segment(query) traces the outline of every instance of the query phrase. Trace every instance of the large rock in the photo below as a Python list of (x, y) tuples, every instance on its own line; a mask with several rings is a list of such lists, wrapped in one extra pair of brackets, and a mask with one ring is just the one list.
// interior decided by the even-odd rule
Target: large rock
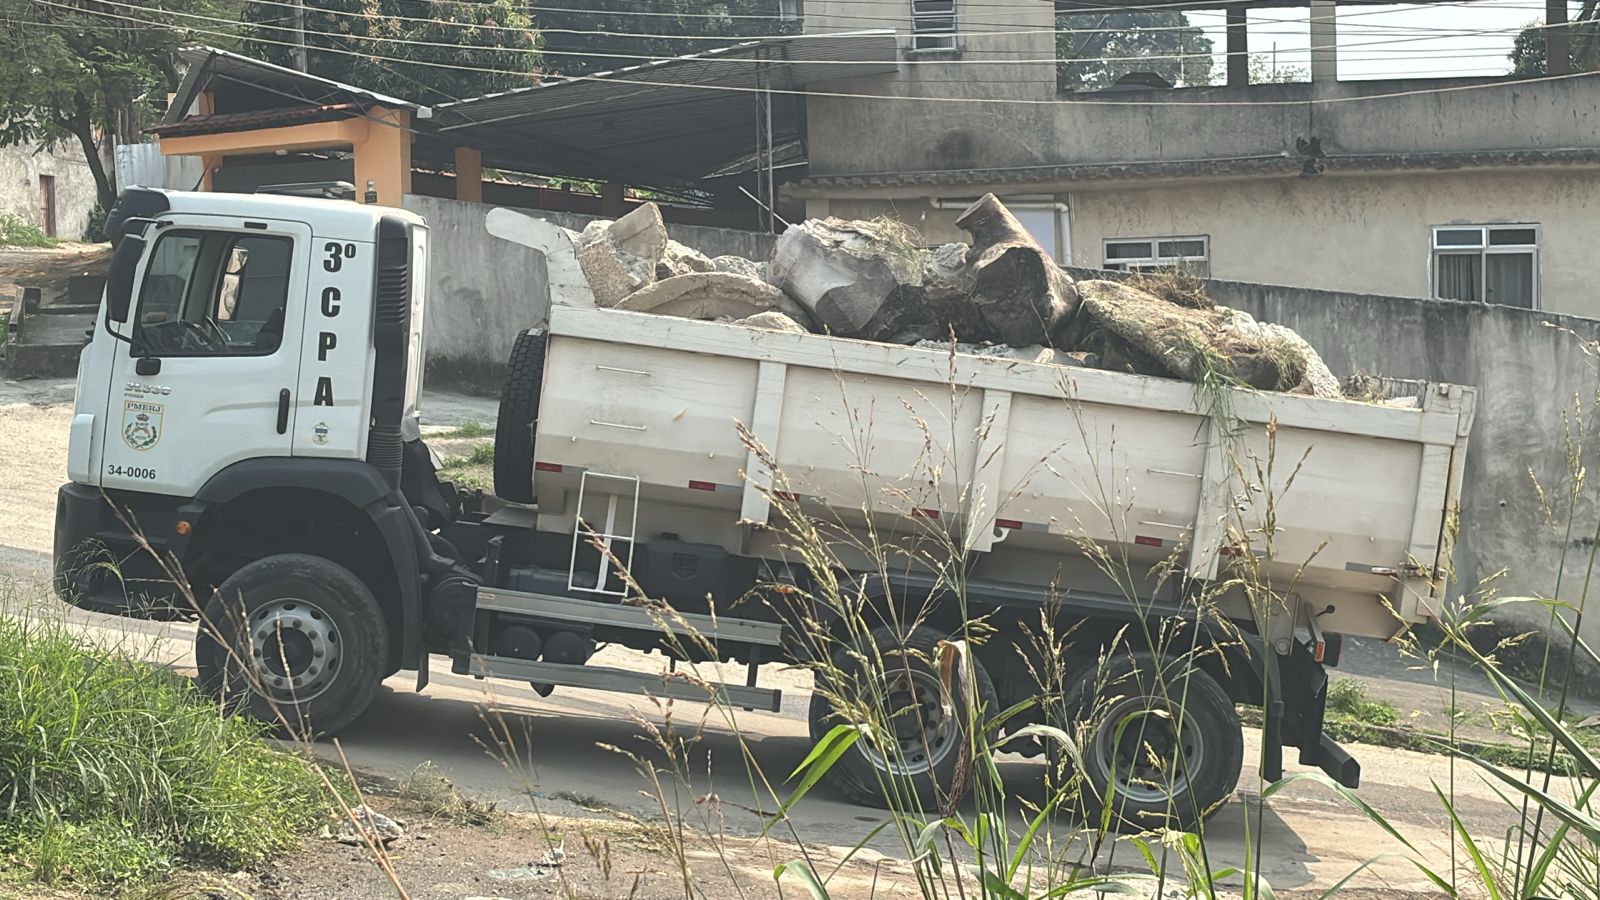
[(979, 342), (989, 340), (992, 335), (981, 319), (971, 297), (975, 288), (975, 276), (969, 265), (969, 245), (948, 242), (925, 255), (922, 280), (930, 327), (926, 338), (947, 343), (952, 333), (962, 342)]
[(1078, 299), (1071, 277), (1056, 265), (1049, 255), (993, 194), (986, 194), (962, 213), (955, 223), (974, 237), (967, 264), (973, 278), (971, 297), (978, 316), (997, 342), (1018, 345), (1048, 342), (1055, 329), (1069, 318), (1076, 309)]
[(1075, 285), (1082, 305), (1069, 333), (1060, 336), (1060, 343), (1099, 353), (1106, 367), (1200, 382), (1218, 379), (1265, 390), (1292, 391), (1330, 398), (1343, 397), (1340, 385), (1312, 347), (1295, 332), (1280, 325), (1258, 322), (1246, 313), (1223, 307), (1209, 309), (1180, 306), (1126, 284), (1110, 281), (1083, 281)]
[(656, 279), (661, 280), (679, 275), (713, 271), (714, 267), (712, 260), (696, 250), (671, 239), (666, 242), (661, 258), (656, 267)]
[(708, 272), (675, 276), (653, 284), (624, 298), (615, 307), (619, 309), (703, 320), (729, 319), (739, 320), (774, 310), (800, 322), (809, 320), (806, 312), (776, 287), (763, 281), (728, 273)]
[(652, 203), (645, 203), (616, 221), (596, 220), (587, 225), (579, 240), (578, 259), (599, 306), (614, 307), (625, 297), (657, 280), (657, 268), (666, 250), (668, 240), (659, 209)]
[(891, 223), (848, 221), (830, 218), (791, 225), (779, 239), (768, 271), (768, 280), (804, 307), (825, 331), (836, 335), (885, 341), (925, 329), (929, 316), (921, 288), (924, 251)]
[(735, 324), (762, 329), (801, 334), (809, 333), (807, 329), (797, 321), (789, 316), (775, 310), (759, 313), (736, 321)]
[(714, 271), (743, 275), (754, 278), (765, 280), (767, 275), (766, 265), (742, 257), (730, 255), (724, 255), (711, 258), (712, 267)]

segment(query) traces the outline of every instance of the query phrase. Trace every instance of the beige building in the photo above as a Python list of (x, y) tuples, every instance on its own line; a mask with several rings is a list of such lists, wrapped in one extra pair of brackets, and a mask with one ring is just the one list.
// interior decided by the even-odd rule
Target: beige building
[(75, 240), (82, 237), (97, 200), (96, 181), (75, 142), (55, 148), (23, 145), (0, 148), (0, 212), (18, 216), (25, 222), (39, 227), (49, 236)]
[[(1252, 85), (1236, 63), (1219, 86), (1170, 88), (1122, 85), (1093, 93), (1057, 92), (1052, 3), (1007, 0), (813, 0), (805, 5), (807, 32), (893, 27), (899, 36), (902, 56), (898, 73), (816, 85), (807, 103), (808, 177), (786, 186), (786, 198), (804, 200), (808, 215), (868, 216), (889, 213), (919, 227), (928, 243), (965, 239), (953, 222), (967, 201), (991, 191), (1007, 200), (1040, 241), (1071, 265), (1123, 269), (1178, 265), (1218, 278), (1368, 293), (1485, 301), (1600, 317), (1600, 298), (1592, 289), (1590, 242), (1600, 217), (1600, 74), (1539, 81), (1470, 78), (1340, 82), (1331, 53), (1314, 57), (1311, 83)], [(1323, 0), (1310, 0), (1314, 44), (1332, 46), (1336, 40)], [(1242, 13), (1227, 46), (1244, 47)]]

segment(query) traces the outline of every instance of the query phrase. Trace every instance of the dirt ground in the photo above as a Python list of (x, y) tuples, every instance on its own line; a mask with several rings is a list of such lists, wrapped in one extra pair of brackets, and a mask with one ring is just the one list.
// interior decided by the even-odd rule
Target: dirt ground
[(12, 248), (0, 249), (0, 285), (9, 284), (52, 287), (65, 284), (66, 278), (81, 274), (104, 274), (109, 265), (111, 252), (108, 244), (84, 244), (67, 242), (48, 248)]
[(64, 467), (69, 426), (72, 418), (72, 383), (53, 380), (23, 381), (0, 381), (0, 545), (46, 552), (51, 545), (56, 491), (66, 477)]

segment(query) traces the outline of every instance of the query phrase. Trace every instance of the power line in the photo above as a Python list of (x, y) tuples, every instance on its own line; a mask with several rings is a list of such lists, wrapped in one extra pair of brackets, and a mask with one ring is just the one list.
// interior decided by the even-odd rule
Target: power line
[[(1062, 98), (1046, 99), (1006, 97), (994, 98), (901, 95), (800, 90), (655, 81), (609, 76), (572, 75), (564, 77), (566, 81), (589, 81), (657, 88), (670, 88), (741, 94), (765, 92), (770, 94), (833, 99), (887, 101), (920, 104), (982, 104), (1019, 107), (1064, 106), (1152, 107), (1165, 106), (1196, 108), (1299, 106), (1339, 105), (1414, 96), (1451, 94), (1501, 86), (1509, 82), (1501, 80), (1379, 93), (1291, 100), (1125, 100)], [(526, 77), (530, 73), (420, 60), (409, 60), (324, 47), (323, 52), (447, 70)], [(1591, 71), (1520, 79), (1515, 83), (1523, 85), (1595, 76)], [(112, 19), (143, 24), (160, 24), (144, 19), (98, 10), (92, 14)], [(183, 26), (186, 31), (232, 38), (235, 33)], [(85, 11), (48, 0), (33, 0), (37, 4), (81, 12)], [(262, 39), (260, 43), (289, 46), (287, 42)]]
[[(672, 34), (584, 29), (554, 28), (536, 25), (527, 29), (516, 29), (496, 25), (496, 29), (534, 33), (624, 38), (631, 40), (670, 40), (730, 42), (777, 39), (823, 39), (866, 29), (854, 29), (842, 32), (809, 32), (798, 34), (743, 35)], [(1066, 28), (1035, 29), (1013, 28), (997, 31), (957, 31), (950, 34), (958, 38), (1065, 34), (1092, 34), (1123, 29), (1099, 28)], [(1434, 28), (1422, 26), (1390, 26), (1379, 23), (1353, 23), (1348, 27), (1398, 31), (1405, 33), (1433, 33), (1459, 35), (1486, 33), (1508, 33), (1522, 29), (1465, 29), (1446, 27)], [(533, 15), (553, 12), (594, 17), (614, 15), (644, 15), (678, 17), (676, 13), (593, 10), (577, 10), (543, 7), (520, 7)], [(448, 21), (433, 18), (393, 15), (384, 19), (444, 27), (479, 30), (479, 23)], [(1337, 22), (1343, 22), (1363, 16), (1391, 15), (1404, 10), (1378, 9), (1337, 14)], [(337, 17), (368, 18), (364, 13), (305, 6), (308, 11)], [(1202, 25), (1190, 25), (1137, 27), (1138, 32), (1149, 32), (1203, 30)], [(292, 0), (244, 0), (258, 6), (288, 7), (293, 5)], [(1286, 20), (1261, 18), (1254, 20), (1263, 25), (1284, 25)], [(852, 17), (862, 21), (887, 22), (886, 17)], [(1106, 6), (1106, 10), (1120, 11), (1128, 8)], [(1439, 4), (1453, 7), (1459, 4)]]
[[(303, 33), (307, 35), (412, 46), (422, 46), (454, 50), (476, 49), (482, 52), (565, 56), (587, 58), (634, 60), (642, 64), (666, 62), (672, 58), (647, 55), (584, 51), (554, 51), (533, 47), (490, 46), (465, 48), (461, 44), (381, 36), (357, 37), (307, 29)], [(904, 60), (901, 65), (1051, 65), (1074, 62), (1052, 56), (1047, 58), (1010, 60), (966, 59), (944, 60)], [(1114, 62), (1180, 60), (1206, 57), (1225, 58), (1234, 55), (1249, 56), (1251, 51), (1219, 52), (1214, 51), (1159, 55), (1151, 54), (1123, 57), (1092, 57), (1079, 62)], [(1354, 48), (1416, 42), (1428, 38), (1413, 37), (1338, 44), (1312, 45), (1308, 50)], [(762, 65), (766, 61), (747, 57), (709, 55), (698, 58), (706, 62), (752, 66)], [(167, 15), (234, 26), (248, 25), (234, 19), (171, 11)], [(858, 66), (861, 62), (853, 60), (807, 60), (807, 65), (831, 65)], [(101, 4), (137, 10), (141, 7), (117, 0), (99, 0)], [(293, 37), (302, 32), (280, 26), (269, 26), (281, 31), (289, 31)], [(94, 14), (103, 14), (98, 11), (82, 10)]]

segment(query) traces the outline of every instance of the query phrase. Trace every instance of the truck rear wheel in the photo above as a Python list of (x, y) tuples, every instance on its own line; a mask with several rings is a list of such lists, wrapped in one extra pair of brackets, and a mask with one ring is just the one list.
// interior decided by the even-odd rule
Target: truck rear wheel
[(1163, 826), (1188, 831), (1220, 807), (1237, 786), (1243, 761), (1243, 742), (1240, 721), (1232, 700), (1215, 678), (1192, 664), (1142, 652), (1113, 656), (1097, 676), (1081, 682), (1066, 701), (1078, 720), (1085, 723), (1082, 753), (1084, 779), (1080, 799), (1086, 819), (1092, 827), (1108, 816), (1110, 828), (1123, 832), (1139, 832)]
[(813, 692), (809, 713), (810, 738), (816, 742), (850, 714), (836, 709), (827, 694), (846, 693), (845, 702), (884, 707), (878, 714), (892, 733), (888, 741), (875, 742), (863, 737), (828, 771), (829, 781), (857, 804), (887, 807), (886, 786), (898, 796), (915, 795), (923, 810), (939, 809), (949, 797), (963, 790), (972, 766), (968, 750), (971, 717), (981, 710), (983, 715), (993, 715), (997, 704), (995, 689), (983, 665), (968, 653), (977, 697), (966, 697), (966, 676), (958, 670), (953, 680), (953, 703), (945, 704), (937, 664), (938, 645), (944, 636), (930, 628), (917, 627), (902, 640), (894, 629), (885, 627), (871, 632), (884, 668), (884, 683), (875, 687), (861, 683), (862, 661), (847, 647), (835, 653), (831, 664), (843, 686), (835, 691), (819, 673), (819, 689)]
[(388, 658), (385, 619), (368, 587), (345, 567), (318, 556), (285, 553), (245, 565), (222, 583), (206, 606), (195, 646), (200, 685), (222, 701), (297, 737), (333, 734), (354, 721), (371, 704)]
[(545, 363), (547, 336), (543, 329), (531, 329), (518, 335), (511, 352), (498, 410), (495, 435), (494, 472), (495, 494), (502, 499), (517, 503), (532, 503), (534, 499), (532, 480), (534, 461), (534, 428), (538, 415), (540, 391)]

